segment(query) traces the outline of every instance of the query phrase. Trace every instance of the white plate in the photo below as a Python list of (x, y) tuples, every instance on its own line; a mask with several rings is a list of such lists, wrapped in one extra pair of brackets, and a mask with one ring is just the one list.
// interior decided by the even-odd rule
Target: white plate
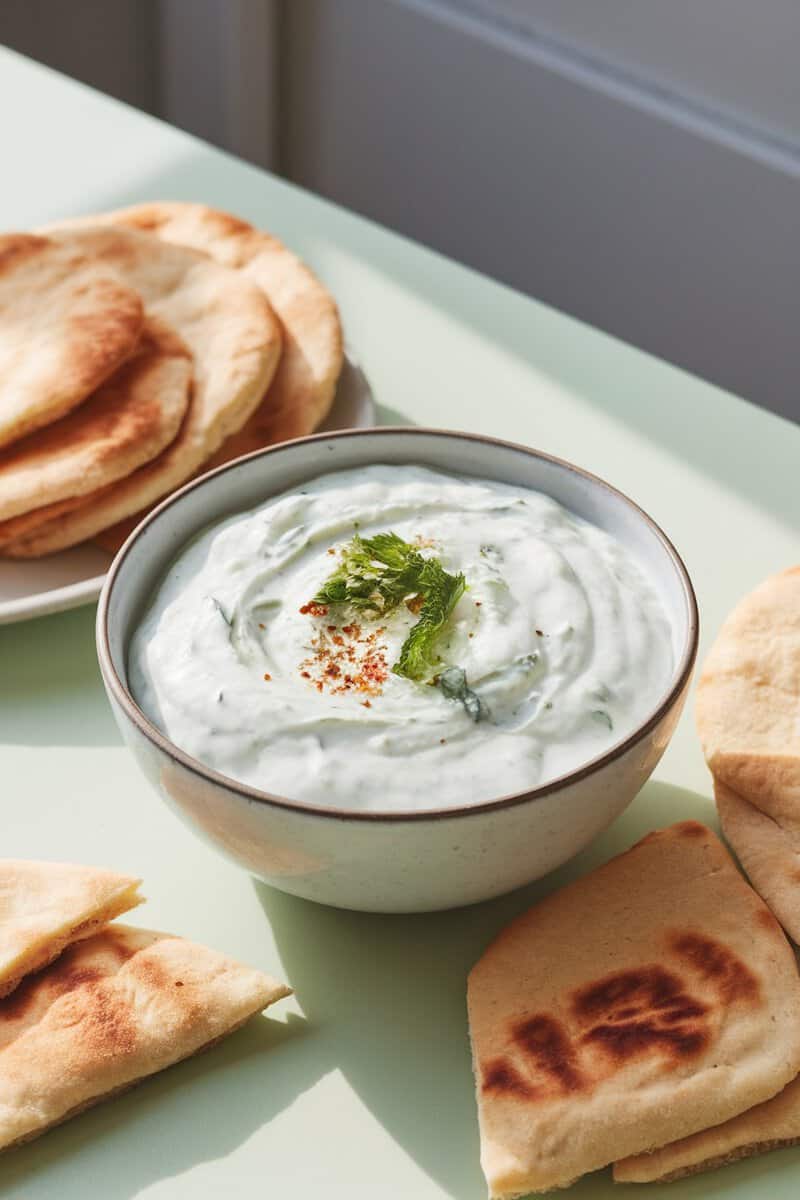
[[(95, 601), (98, 597), (111, 556), (93, 545), (76, 547), (38, 560), (14, 561), (0, 558), (0, 625), (65, 610)], [(375, 423), (375, 409), (371, 389), (365, 375), (352, 356), (348, 354), (341, 374), (333, 407), (321, 429), (328, 431), (349, 428), (372, 427)]]

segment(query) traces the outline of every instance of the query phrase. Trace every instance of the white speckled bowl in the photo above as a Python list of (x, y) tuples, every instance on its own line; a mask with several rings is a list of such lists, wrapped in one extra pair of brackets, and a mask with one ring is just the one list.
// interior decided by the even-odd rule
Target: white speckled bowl
[[(372, 911), (402, 912), (434, 910), (471, 903), (506, 892), (547, 873), (578, 852), (624, 810), (652, 772), (673, 733), (683, 705), (697, 650), (698, 620), (695, 597), (686, 569), (667, 538), (642, 510), (608, 484), (571, 465), (524, 447), (464, 434), (413, 428), (398, 428), (325, 434), (277, 446), (219, 468), (171, 496), (138, 527), (112, 563), (98, 606), (97, 645), (102, 676), (120, 730), (148, 779), (189, 825), (249, 871), (277, 888), (326, 904)], [(177, 748), (144, 715), (127, 690), (126, 650), (143, 609), (175, 555), (194, 534), (216, 521), (327, 472), (375, 463), (418, 464), (537, 489), (617, 537), (641, 563), (658, 589), (672, 621), (675, 669), (657, 706), (631, 735), (577, 770), (530, 791), (460, 808), (385, 814), (325, 809), (251, 788), (219, 774)]]

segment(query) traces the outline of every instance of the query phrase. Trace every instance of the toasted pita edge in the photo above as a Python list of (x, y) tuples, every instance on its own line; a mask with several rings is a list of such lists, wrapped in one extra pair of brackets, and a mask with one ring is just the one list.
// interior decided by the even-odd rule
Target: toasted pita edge
[[(767, 577), (737, 602), (722, 624), (706, 656), (698, 682), (695, 706), (695, 722), (705, 758), (714, 775), (762, 810), (778, 817), (800, 812), (800, 753), (790, 715), (800, 695), (794, 669), (800, 662), (800, 566), (793, 566)], [(787, 704), (787, 687), (792, 693)]]
[(43, 934), (40, 941), (22, 950), (7, 966), (0, 978), (0, 999), (10, 995), (25, 977), (46, 967), (56, 960), (67, 947), (77, 941), (88, 938), (117, 917), (143, 903), (145, 898), (138, 891), (142, 881), (136, 878), (120, 876), (117, 888), (112, 890), (105, 903), (89, 911), (74, 914), (73, 923), (47, 934)]
[[(125, 275), (135, 282), (148, 278), (148, 256), (155, 246), (154, 263), (174, 255), (186, 256), (186, 279), (171, 291), (163, 285), (148, 298), (148, 311), (154, 310), (176, 329), (195, 357), (195, 385), (189, 411), (175, 439), (160, 454), (128, 476), (85, 497), (78, 507), (68, 501), (50, 511), (40, 510), (24, 533), (3, 544), (3, 554), (15, 558), (32, 558), (51, 554), (88, 540), (110, 526), (148, 509), (200, 472), (218, 447), (244, 424), (258, 406), (277, 369), (282, 353), (281, 326), (264, 292), (246, 273), (229, 267), (201, 251), (131, 228), (115, 228), (112, 223), (95, 217), (91, 222), (74, 222), (50, 229), (51, 238), (73, 241), (107, 257), (138, 251)], [(179, 320), (180, 305), (185, 305), (188, 315), (184, 321)], [(214, 354), (207, 341), (218, 337)]]
[(745, 799), (758, 809), (778, 819), (794, 817), (800, 821), (800, 755), (771, 753), (767, 754), (744, 753), (733, 753), (729, 751), (716, 751), (709, 756), (708, 765), (715, 779)]
[(626, 1183), (669, 1182), (729, 1164), (739, 1160), (796, 1144), (800, 1141), (800, 1079), (795, 1078), (776, 1096), (719, 1125), (714, 1126), (650, 1152), (629, 1157), (614, 1164), (613, 1173), (615, 1182)]
[(779, 1149), (791, 1147), (800, 1143), (800, 1136), (786, 1139), (774, 1139), (741, 1146), (724, 1153), (662, 1174), (648, 1172), (642, 1156), (637, 1158), (635, 1166), (627, 1160), (614, 1164), (612, 1174), (615, 1183), (668, 1183), (716, 1169), (753, 1157)]
[[(264, 292), (280, 322), (285, 340), (284, 354), (260, 405), (243, 427), (214, 453), (208, 468), (271, 444), (311, 433), (322, 422), (332, 406), (344, 359), (344, 343), (338, 307), (331, 293), (303, 260), (273, 235), (228, 212), (195, 202), (175, 201), (151, 201), (103, 213), (80, 217), (61, 223), (62, 229), (96, 224), (122, 226), (146, 232), (170, 242), (191, 247), (248, 276)], [(50, 225), (39, 231), (48, 235), (59, 227)]]
[(17, 517), (29, 516), (31, 529), (46, 518), (53, 505), (70, 499), (77, 506), (83, 497), (128, 475), (158, 455), (175, 439), (188, 408), (192, 383), (192, 360), (187, 347), (165, 323), (148, 315), (140, 340), (131, 355), (79, 406), (66, 415), (0, 451), (0, 548), (25, 532), (26, 526), (11, 524)]
[[(59, 418), (75, 408), (127, 358), (138, 342), (145, 315), (140, 295), (114, 271), (84, 255), (69, 255), (49, 237), (26, 232), (0, 234), (0, 308), (6, 308), (9, 303), (29, 307), (31, 294), (37, 299), (37, 315), (47, 314), (47, 353), (41, 356), (40, 373), (33, 388), (29, 380), (22, 382), (23, 403), (16, 402), (11, 411), (0, 412), (0, 447), (4, 447)], [(37, 331), (37, 321), (29, 322), (22, 339), (12, 330), (3, 343), (13, 348), (15, 344), (30, 352), (30, 343)], [(44, 331), (38, 322), (39, 337)]]
[(773, 817), (751, 803), (719, 779), (714, 780), (714, 793), (723, 833), (736, 854), (753, 887), (772, 911), (794, 942), (800, 945), (800, 829), (794, 834)]

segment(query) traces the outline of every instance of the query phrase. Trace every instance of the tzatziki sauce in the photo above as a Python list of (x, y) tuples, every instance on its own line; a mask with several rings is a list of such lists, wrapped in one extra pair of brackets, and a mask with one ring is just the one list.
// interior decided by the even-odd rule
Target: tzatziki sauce
[[(166, 574), (131, 642), (128, 661), (129, 687), (143, 711), (178, 747), (221, 774), (281, 797), (331, 808), (387, 812), (461, 807), (529, 790), (583, 766), (629, 735), (663, 700), (673, 669), (672, 630), (656, 589), (634, 557), (615, 539), (537, 491), (414, 466), (374, 465), (325, 475), (207, 529), (184, 548)], [(409, 565), (406, 573), (390, 577), (376, 547), (385, 543)], [(430, 597), (440, 582), (452, 608), (432, 615)], [(398, 672), (412, 644), (419, 650), (415, 678)], [(361, 595), (334, 603), (315, 601), (333, 575), (340, 581), (322, 594)]]

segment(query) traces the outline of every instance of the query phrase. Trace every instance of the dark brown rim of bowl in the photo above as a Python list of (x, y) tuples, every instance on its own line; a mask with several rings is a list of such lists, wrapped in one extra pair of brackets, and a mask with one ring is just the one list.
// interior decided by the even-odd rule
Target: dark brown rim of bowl
[[(699, 617), (695, 593), (687, 569), (673, 544), (648, 514), (625, 494), (593, 474), (562, 459), (521, 444), (478, 434), (418, 426), (378, 426), (368, 428), (315, 434), (262, 449), (225, 464), (187, 484), (161, 502), (131, 534), (111, 563), (99, 601), (96, 632), (98, 659), (104, 681), (125, 714), (145, 737), (175, 762), (207, 782), (215, 783), (251, 802), (260, 803), (311, 816), (345, 821), (396, 822), (435, 820), (469, 816), (508, 808), (547, 796), (583, 780), (601, 768), (618, 759), (653, 730), (677, 700), (689, 679), (696, 659), (699, 634)], [(682, 583), (688, 607), (687, 643), (676, 679), (655, 711), (625, 739), (575, 770), (528, 791), (457, 807), (392, 812), (378, 811), (358, 811), (314, 805), (271, 794), (249, 786), (213, 770), (175, 746), (145, 716), (118, 675), (112, 661), (108, 633), (109, 602), (118, 573), (131, 548), (144, 529), (189, 492), (250, 460), (269, 456), (298, 444), (398, 433), (460, 439), (502, 447), (553, 463), (590, 481), (625, 502), (648, 525), (672, 559)]]

